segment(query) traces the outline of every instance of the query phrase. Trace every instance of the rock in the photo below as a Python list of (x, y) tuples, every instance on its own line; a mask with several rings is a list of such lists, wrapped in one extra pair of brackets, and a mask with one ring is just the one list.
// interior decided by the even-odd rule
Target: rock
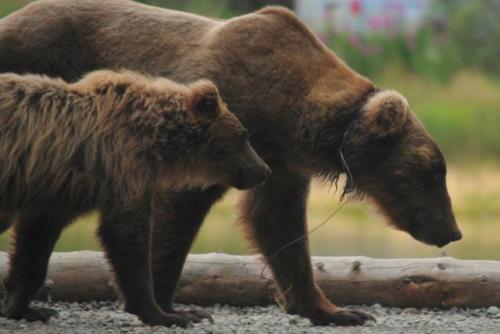
[(500, 308), (499, 308), (495, 306), (492, 306), (487, 309), (487, 313), (492, 315), (496, 315), (500, 314)]

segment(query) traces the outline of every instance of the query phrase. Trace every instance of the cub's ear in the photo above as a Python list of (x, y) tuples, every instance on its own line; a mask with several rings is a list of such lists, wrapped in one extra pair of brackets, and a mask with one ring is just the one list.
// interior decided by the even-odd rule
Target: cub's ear
[(363, 116), (367, 132), (378, 137), (384, 137), (401, 133), (405, 130), (405, 125), (410, 117), (410, 108), (405, 98), (400, 94), (394, 91), (381, 91), (370, 97), (363, 108)]
[(206, 80), (202, 80), (195, 83), (191, 85), (191, 86), (194, 91), (194, 99), (193, 103), (194, 111), (197, 116), (201, 120), (206, 122), (210, 122), (214, 120), (220, 113), (220, 97), (217, 89), (215, 85), (211, 82)]

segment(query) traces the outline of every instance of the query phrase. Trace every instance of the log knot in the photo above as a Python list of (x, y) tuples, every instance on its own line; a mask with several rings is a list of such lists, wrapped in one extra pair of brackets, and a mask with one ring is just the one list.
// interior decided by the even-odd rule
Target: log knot
[(325, 271), (324, 267), (324, 263), (320, 262), (317, 262), (315, 265), (318, 270), (321, 271)]
[(352, 263), (351, 268), (353, 271), (357, 271), (361, 269), (361, 266), (362, 264), (360, 260), (354, 260)]

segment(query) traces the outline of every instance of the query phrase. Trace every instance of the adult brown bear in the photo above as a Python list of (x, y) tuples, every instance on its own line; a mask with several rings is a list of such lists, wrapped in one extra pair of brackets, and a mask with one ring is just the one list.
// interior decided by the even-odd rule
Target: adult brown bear
[[(445, 182), (445, 160), (437, 145), (410, 110), (404, 98), (395, 93), (381, 91), (370, 81), (355, 72), (319, 41), (290, 10), (272, 7), (224, 21), (144, 5), (126, 0), (40, 0), (0, 21), (0, 71), (33, 72), (61, 76), (68, 80), (77, 79), (82, 73), (98, 68), (129, 68), (186, 82), (205, 77), (215, 82), (228, 105), (250, 131), (252, 144), (273, 170), (273, 177), (263, 186), (244, 194), (241, 219), (249, 236), (268, 261), (276, 281), (286, 300), (286, 311), (307, 317), (315, 324), (359, 325), (371, 317), (362, 313), (337, 309), (314, 284), (307, 237), (272, 256), (284, 245), (306, 233), (306, 203), (311, 176), (320, 176), (332, 179), (350, 167), (355, 192), (373, 200), (396, 227), (407, 231), (416, 238), (427, 243), (442, 246), (461, 237), (454, 218)], [(226, 186), (215, 186), (209, 189), (156, 194), (153, 256), (155, 297), (161, 307), (170, 313), (178, 279), (187, 253), (208, 209), (224, 194)]]
[(184, 86), (163, 78), (150, 78), (131, 72), (116, 72), (100, 70), (89, 74), (75, 84), (36, 75), (0, 74), (0, 211), (4, 217), (2, 229), (11, 222), (14, 227), (14, 239), (8, 275), (4, 282), (6, 295), (0, 308), (0, 315), (13, 319), (46, 320), (55, 313), (51, 310), (30, 307), (29, 303), (44, 281), (49, 257), (62, 229), (79, 216), (93, 209), (100, 210), (101, 216), (98, 233), (114, 272), (117, 284), (123, 296), (126, 310), (136, 315), (147, 324), (189, 326), (189, 319), (177, 314), (165, 314), (154, 301), (149, 258), (152, 193), (157, 189), (172, 189), (189, 186), (209, 186), (220, 183), (245, 189), (261, 184), (271, 171), (249, 145), (246, 128), (225, 108), (214, 85), (206, 80)]

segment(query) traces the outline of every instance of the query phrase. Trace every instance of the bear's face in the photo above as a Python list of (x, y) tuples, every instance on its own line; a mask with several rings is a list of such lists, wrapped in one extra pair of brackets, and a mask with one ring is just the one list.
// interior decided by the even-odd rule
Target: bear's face
[(363, 136), (358, 143), (366, 148), (357, 164), (354, 179), (359, 191), (371, 198), (396, 228), (406, 231), (416, 239), (425, 243), (441, 247), (462, 237), (456, 223), (446, 185), (446, 165), (444, 157), (440, 149), (410, 109), (405, 99), (395, 92), (379, 92), (368, 100), (363, 110), (362, 122)]
[(194, 112), (197, 114), (197, 118), (209, 125), (204, 136), (205, 140), (195, 155), (195, 164), (202, 168), (200, 172), (205, 174), (207, 178), (222, 184), (239, 189), (246, 189), (254, 187), (264, 182), (271, 172), (265, 162), (259, 157), (250, 144), (248, 137), (248, 132), (235, 115), (230, 112), (222, 101), (215, 86), (208, 81), (202, 81), (195, 84)]

